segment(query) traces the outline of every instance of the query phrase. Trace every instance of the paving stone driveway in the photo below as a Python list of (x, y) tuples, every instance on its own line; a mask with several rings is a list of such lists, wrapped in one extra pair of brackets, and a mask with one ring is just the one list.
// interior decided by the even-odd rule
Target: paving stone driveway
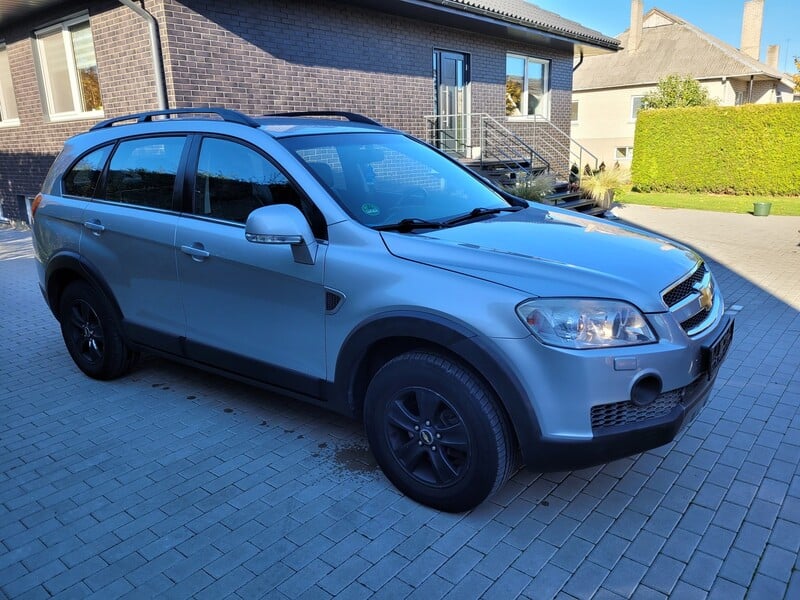
[(800, 247), (800, 219), (727, 215), (630, 207), (618, 211), (623, 218), (683, 239), (706, 252), (731, 305), (740, 305), (735, 343), (709, 404), (675, 443), (642, 455), (588, 470), (542, 475), (520, 471), (497, 497), (466, 515), (449, 515), (422, 507), (397, 494), (375, 467), (358, 424), (254, 389), (155, 359), (145, 359), (127, 379), (106, 383), (89, 380), (76, 370), (65, 351), (58, 330), (37, 289), (28, 235), (0, 230), (0, 594), (13, 598), (150, 596), (214, 598), (384, 597), (389, 598), (551, 597), (800, 598)]

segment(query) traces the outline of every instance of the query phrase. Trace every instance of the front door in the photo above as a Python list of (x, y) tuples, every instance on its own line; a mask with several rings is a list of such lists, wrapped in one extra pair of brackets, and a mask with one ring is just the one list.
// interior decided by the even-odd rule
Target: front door
[(469, 80), (469, 63), (468, 56), (461, 53), (439, 50), (434, 50), (434, 65), (436, 129), (434, 138), (437, 147), (449, 153), (466, 157), (470, 155), (469, 102), (468, 86)]
[(325, 244), (321, 245), (314, 265), (295, 262), (290, 246), (251, 243), (245, 239), (245, 222), (250, 212), (258, 207), (271, 204), (301, 204), (300, 193), (278, 168), (256, 149), (228, 139), (206, 137), (201, 142), (194, 181), (194, 215), (184, 215), (179, 220), (175, 239), (178, 272), (186, 315), (187, 352), (191, 358), (292, 389), (304, 391), (303, 376), (318, 380), (325, 378), (324, 341), (325, 293), (323, 285)]

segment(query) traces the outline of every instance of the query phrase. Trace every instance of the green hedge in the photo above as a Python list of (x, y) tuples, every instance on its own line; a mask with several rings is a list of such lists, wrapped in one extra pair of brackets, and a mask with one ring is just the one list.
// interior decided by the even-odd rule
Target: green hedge
[(645, 110), (638, 114), (634, 145), (635, 149), (632, 165), (632, 183), (640, 192), (665, 191), (776, 195), (800, 195), (800, 103), (789, 104), (749, 105), (734, 107), (707, 107)]

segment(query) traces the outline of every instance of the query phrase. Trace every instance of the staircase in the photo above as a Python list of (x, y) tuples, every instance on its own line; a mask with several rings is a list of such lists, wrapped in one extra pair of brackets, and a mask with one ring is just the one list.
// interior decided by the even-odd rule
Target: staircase
[(591, 198), (584, 198), (579, 190), (571, 190), (569, 184), (565, 182), (557, 182), (553, 192), (549, 195), (542, 199), (541, 203), (543, 204), (576, 211), (593, 216), (603, 216), (606, 209), (600, 206)]
[[(605, 210), (596, 206), (594, 200), (582, 198), (580, 191), (570, 189), (568, 172), (561, 173), (551, 167), (552, 163), (497, 118), (485, 113), (476, 113), (467, 115), (433, 115), (425, 117), (429, 143), (448, 153), (484, 177), (505, 188), (510, 188), (544, 173), (551, 173), (558, 179), (554, 191), (543, 199), (541, 203), (600, 216)], [(547, 120), (546, 124), (533, 122), (534, 139), (551, 154), (562, 156), (568, 155), (570, 161), (582, 166), (584, 157), (592, 159), (597, 168), (597, 158)]]

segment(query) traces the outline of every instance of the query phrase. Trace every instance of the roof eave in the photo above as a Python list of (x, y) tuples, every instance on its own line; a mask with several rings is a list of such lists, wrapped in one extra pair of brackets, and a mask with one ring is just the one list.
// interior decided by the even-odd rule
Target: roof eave
[(582, 49), (585, 55), (602, 54), (618, 51), (619, 46), (618, 40), (595, 39), (591, 37), (562, 31), (550, 30), (543, 26), (534, 25), (507, 15), (500, 15), (468, 5), (451, 3), (446, 0), (398, 0), (388, 3), (383, 0), (345, 0), (350, 3), (378, 11), (446, 26), (481, 33), (495, 37), (507, 38), (528, 43), (546, 46), (558, 50), (577, 53)]
[[(746, 73), (693, 77), (698, 81), (722, 81), (728, 79), (748, 79), (752, 76), (755, 81), (766, 81), (770, 80), (779, 81), (784, 81), (785, 78), (779, 78), (763, 72), (744, 72)], [(650, 81), (632, 82), (627, 82), (622, 84), (612, 85), (599, 85), (588, 87), (575, 87), (572, 93), (581, 92), (586, 92), (627, 88), (653, 86), (658, 86), (658, 80), (648, 80)]]

